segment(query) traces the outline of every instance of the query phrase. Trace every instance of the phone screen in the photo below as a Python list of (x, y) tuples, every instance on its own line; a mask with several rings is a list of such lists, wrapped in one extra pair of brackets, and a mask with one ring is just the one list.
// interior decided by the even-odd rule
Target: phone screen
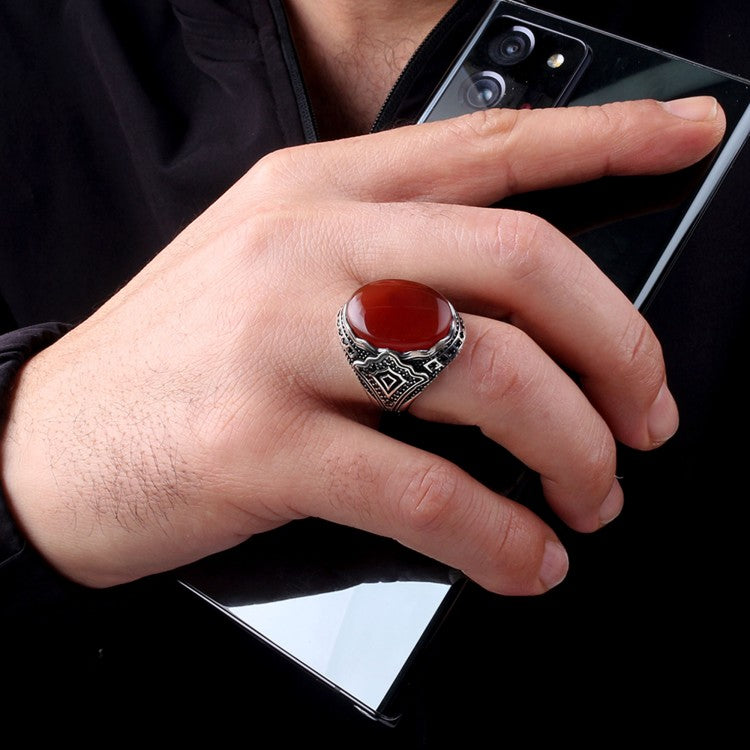
[(390, 725), (399, 719), (394, 699), (395, 686), (421, 645), (449, 609), (465, 580), (459, 573), (407, 549), (393, 541), (363, 532), (308, 518), (253, 538), (247, 543), (183, 569), (180, 582), (306, 670), (315, 678), (344, 696), (369, 717)]
[[(515, 2), (494, 2), (480, 24), (456, 44), (459, 56), (444, 60), (438, 87), (430, 76), (411, 76), (409, 95), (402, 97), (411, 111), (394, 111), (379, 127), (438, 119), (488, 107), (542, 107), (600, 103), (646, 97), (662, 100), (700, 94), (716, 95), (727, 113), (727, 135), (715, 152), (693, 168), (662, 177), (609, 178), (584, 185), (515, 197), (502, 203), (538, 213), (570, 235), (641, 309), (648, 303), (750, 131), (750, 83)], [(392, 724), (398, 719), (398, 684), (465, 584), (462, 575), (385, 539), (309, 519), (255, 537), (236, 548), (194, 564), (179, 573), (185, 586), (376, 720)], [(383, 431), (448, 458), (498, 492), (522, 499), (526, 473), (516, 460), (473, 428), (420, 422), (406, 414), (384, 417)]]

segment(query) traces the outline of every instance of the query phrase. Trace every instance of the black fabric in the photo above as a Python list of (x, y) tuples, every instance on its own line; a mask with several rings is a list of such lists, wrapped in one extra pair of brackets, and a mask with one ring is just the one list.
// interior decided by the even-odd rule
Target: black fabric
[[(108, 738), (113, 730), (192, 740), (197, 727), (256, 744), (267, 729), (279, 744), (290, 738), (325, 741), (330, 746), (442, 747), (453, 739), (465, 746), (510, 745), (521, 727), (524, 747), (546, 736), (603, 742), (649, 717), (672, 736), (705, 720), (715, 732), (714, 745), (731, 717), (731, 698), (722, 671), (737, 669), (737, 653), (746, 646), (740, 605), (744, 588), (744, 525), (737, 520), (747, 492), (742, 478), (747, 442), (742, 433), (750, 418), (744, 359), (750, 315), (750, 260), (746, 203), (750, 162), (745, 149), (648, 314), (664, 345), (672, 387), (682, 410), (682, 427), (673, 441), (652, 455), (622, 452), (626, 510), (612, 526), (591, 537), (556, 528), (571, 552), (572, 569), (564, 585), (544, 597), (520, 600), (494, 597), (471, 585), (405, 685), (406, 716), (397, 729), (384, 731), (287, 665), (163, 575), (101, 592), (60, 582), (23, 543), (7, 512), (2, 517), (2, 549), (30, 566), (3, 587), (0, 597), (30, 609), (25, 613), (1, 603), (2, 679), (20, 705), (73, 710), (56, 736)], [(255, 0), (63, 0), (18, 2), (0, 3), (0, 323), (6, 331), (41, 325), (0, 338), (0, 360), (13, 368), (64, 329), (89, 315), (266, 152), (314, 137), (278, 2)], [(587, 4), (580, 0), (550, 0), (535, 4), (738, 74), (750, 77), (744, 0), (715, 5), (698, 2), (665, 3), (661, 21), (634, 3)], [(13, 704), (7, 698), (4, 725), (13, 726)]]
[[(75, 324), (90, 314), (266, 152), (305, 141), (298, 105), (280, 46), (277, 20), (266, 2), (83, 2), (5, 3), (0, 9), (0, 96), (4, 147), (0, 151), (0, 203), (3, 207), (0, 237), (0, 328), (12, 332), (0, 339), (0, 360), (10, 383), (11, 369), (63, 328), (49, 320)], [(18, 553), (5, 570), (3, 591), (7, 608), (35, 604), (33, 594), (45, 598), (41, 581), (48, 580), (53, 598), (60, 593), (54, 573), (44, 578), (42, 562), (23, 541), (0, 497), (3, 538), (0, 545)], [(23, 586), (32, 566), (38, 586)], [(17, 326), (30, 328), (12, 333)]]
[(10, 176), (0, 184), (0, 203), (3, 207), (0, 291), (19, 326), (50, 320), (79, 321), (102, 303), (267, 151), (305, 141), (299, 111), (279, 45), (279, 31), (266, 2), (105, 2), (82, 0), (44, 5), (37, 3), (4, 3), (0, 9), (0, 91), (7, 148), (0, 149), (0, 173)]
[[(68, 330), (68, 326), (51, 323), (38, 325), (0, 335), (0, 394), (10, 394), (15, 379), (23, 364), (31, 357), (54, 342)], [(0, 575), (21, 557), (27, 545), (12, 519), (9, 509), (0, 501)], [(7, 400), (0, 401), (0, 431), (5, 422), (7, 407)]]

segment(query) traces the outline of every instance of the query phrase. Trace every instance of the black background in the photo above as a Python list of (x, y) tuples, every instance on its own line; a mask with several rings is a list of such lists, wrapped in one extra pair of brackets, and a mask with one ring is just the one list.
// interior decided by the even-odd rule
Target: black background
[[(101, 741), (131, 733), (145, 740), (187, 741), (206, 731), (219, 740), (251, 747), (287, 747), (300, 741), (332, 747), (444, 747), (454, 742), (465, 747), (527, 747), (543, 741), (589, 742), (607, 746), (633, 734), (645, 741), (708, 737), (712, 747), (721, 746), (738, 719), (745, 648), (744, 583), (747, 425), (750, 414), (743, 357), (750, 321), (750, 253), (747, 211), (749, 150), (745, 148), (647, 315), (664, 345), (671, 387), (682, 410), (679, 435), (652, 455), (623, 452), (621, 471), (626, 497), (625, 511), (610, 527), (588, 537), (558, 529), (571, 554), (571, 571), (564, 584), (541, 598), (511, 599), (494, 596), (470, 585), (412, 671), (401, 697), (406, 712), (396, 729), (380, 727), (177, 586), (157, 579), (110, 592), (110, 607), (83, 604), (75, 616), (50, 609), (43, 628), (20, 643), (7, 681), (25, 685), (16, 693), (40, 718), (24, 728), (32, 736), (50, 724), (59, 736)], [(719, 2), (600, 3), (542, 0), (534, 5), (750, 79), (747, 0)], [(51, 718), (56, 708), (65, 709), (65, 719)]]

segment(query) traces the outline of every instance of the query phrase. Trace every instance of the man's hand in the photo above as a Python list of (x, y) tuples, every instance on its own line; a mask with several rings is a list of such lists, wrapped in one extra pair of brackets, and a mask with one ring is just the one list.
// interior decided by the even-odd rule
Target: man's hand
[(595, 107), (525, 111), (490, 110), (453, 120), (279, 151), (262, 160), (90, 318), (27, 364), (18, 381), (2, 454), (4, 480), (14, 513), (29, 538), (60, 572), (86, 585), (108, 586), (179, 566), (299, 517), (316, 516), (385, 535), (459, 569), (487, 589), (506, 594), (538, 594), (561, 582), (568, 560), (553, 531), (528, 509), (498, 495), (445, 460), (375, 430), (378, 414), (341, 353), (335, 322), (337, 311), (357, 287), (380, 278), (405, 278), (425, 283), (446, 295), (466, 320), (467, 341), (459, 357), (410, 407), (415, 417), (476, 425), (540, 474), (549, 504), (574, 530), (593, 531), (619, 514), (623, 495), (615, 476), (615, 442), (647, 450), (670, 438), (678, 423), (658, 340), (628, 300), (569, 239), (533, 215), (487, 207), (509, 195), (616, 174), (663, 173), (689, 165), (708, 153), (723, 136), (724, 116), (712, 99), (700, 98), (667, 106), (651, 101)]

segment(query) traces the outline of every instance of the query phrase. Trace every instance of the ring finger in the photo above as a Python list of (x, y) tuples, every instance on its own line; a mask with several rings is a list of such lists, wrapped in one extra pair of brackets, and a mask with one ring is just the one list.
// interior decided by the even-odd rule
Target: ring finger
[(676, 429), (677, 413), (666, 387), (663, 355), (656, 336), (628, 299), (576, 245), (546, 222), (527, 214), (504, 210), (429, 204), (361, 204), (355, 219), (344, 218), (344, 212), (338, 211), (339, 228), (326, 244), (335, 257), (325, 259), (346, 270), (352, 279), (350, 291), (367, 281), (387, 277), (417, 280), (442, 292), (462, 311), (510, 321), (536, 341), (548, 355), (578, 375), (587, 397), (607, 422), (616, 438), (633, 448), (648, 449), (663, 441)]
[(477, 316), (463, 315), (467, 332), (464, 349), (456, 359), (414, 402), (409, 411), (417, 417), (434, 421), (477, 425), (485, 435), (504, 447), (541, 476), (546, 499), (558, 515), (570, 526), (580, 531), (592, 531), (614, 518), (622, 503), (622, 492), (615, 477), (616, 457), (614, 440), (607, 425), (576, 384), (531, 338), (514, 326)]

